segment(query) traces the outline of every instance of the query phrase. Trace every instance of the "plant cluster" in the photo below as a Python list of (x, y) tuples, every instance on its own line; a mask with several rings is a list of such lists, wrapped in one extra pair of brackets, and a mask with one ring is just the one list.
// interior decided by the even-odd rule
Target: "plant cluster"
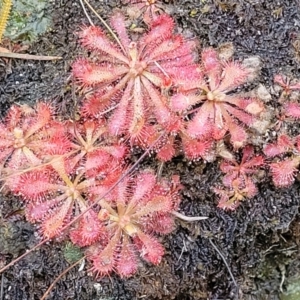
[[(298, 168), (300, 164), (300, 135), (293, 137), (286, 133), (284, 127), (279, 134), (276, 141), (265, 146), (264, 150), (264, 154), (270, 159), (269, 166), (274, 185), (278, 187), (287, 187), (293, 184), (296, 176), (298, 172)], [(283, 120), (288, 121), (290, 118), (295, 123), (300, 117), (300, 104), (295, 101), (291, 101), (289, 98), (292, 92), (300, 90), (300, 82), (291, 83), (291, 80), (282, 75), (279, 74), (274, 77), (274, 82), (282, 87), (282, 92), (279, 101), (284, 102), (281, 109), (281, 114), (278, 119), (277, 128), (281, 128)]]
[(215, 192), (220, 196), (218, 207), (225, 209), (229, 209), (233, 210), (238, 206), (240, 202), (246, 198), (250, 198), (254, 197), (257, 193), (257, 188), (254, 181), (253, 175), (257, 173), (260, 167), (264, 166), (264, 160), (263, 156), (259, 155), (254, 156), (254, 149), (251, 145), (247, 145), (243, 150), (241, 162), (239, 164), (235, 159), (227, 160), (223, 160), (220, 165), (221, 171), (225, 174), (222, 181), (224, 188), (221, 187), (215, 188)]
[(122, 2), (125, 4), (132, 4), (129, 6), (129, 10), (134, 11), (136, 11), (138, 16), (141, 16), (143, 20), (146, 24), (150, 24), (158, 15), (164, 11), (164, 6), (159, 2), (161, 1), (153, 0), (123, 0)]
[[(179, 192), (181, 186), (176, 176), (170, 180), (163, 179), (158, 181), (152, 170), (144, 171), (137, 175), (127, 176), (116, 189), (109, 192), (111, 188), (128, 168), (125, 160), (129, 152), (126, 145), (109, 133), (106, 120), (94, 119), (71, 121), (56, 121), (53, 110), (48, 104), (39, 102), (34, 109), (27, 106), (12, 106), (0, 126), (1, 174), (7, 188), (16, 195), (21, 196), (25, 204), (25, 214), (28, 221), (39, 225), (41, 235), (47, 239), (63, 236), (63, 227), (81, 213), (86, 213), (67, 231), (71, 241), (81, 247), (87, 247), (88, 258), (93, 262), (93, 270), (99, 275), (105, 275), (114, 270), (122, 276), (129, 276), (137, 270), (137, 259), (133, 254), (138, 251), (144, 259), (155, 264), (160, 261), (164, 251), (154, 234), (168, 234), (174, 227), (174, 219), (171, 211), (177, 210), (180, 201)], [(95, 204), (95, 208), (88, 209), (91, 204)], [(110, 259), (110, 267), (104, 264)]]
[[(219, 167), (224, 174), (222, 184), (213, 189), (219, 197), (218, 208), (234, 210), (242, 200), (255, 196), (258, 190), (256, 183), (259, 169), (269, 166), (274, 183), (278, 188), (292, 185), (300, 164), (300, 136), (290, 137), (285, 133), (281, 133), (276, 141), (265, 146), (263, 155), (252, 145), (249, 136), (255, 135), (255, 123), (259, 121), (266, 108), (259, 99), (240, 94), (237, 90), (251, 78), (251, 70), (238, 61), (222, 58), (217, 51), (211, 48), (204, 49), (197, 56), (197, 41), (187, 40), (180, 34), (175, 33), (175, 24), (173, 19), (163, 11), (163, 6), (156, 1), (142, 1), (123, 1), (144, 10), (143, 18), (148, 32), (139, 34), (131, 33), (127, 25), (125, 15), (118, 10), (111, 16), (110, 24), (112, 29), (111, 36), (98, 26), (85, 26), (79, 34), (81, 45), (91, 52), (90, 58), (79, 58), (72, 64), (72, 73), (84, 95), (78, 120), (60, 121), (51, 105), (41, 102), (33, 107), (13, 105), (0, 125), (0, 174), (5, 187), (23, 199), (27, 221), (38, 224), (43, 238), (68, 237), (75, 244), (85, 249), (87, 257), (92, 265), (91, 270), (98, 276), (104, 276), (114, 271), (122, 277), (127, 277), (135, 273), (138, 267), (138, 256), (151, 263), (158, 265), (165, 251), (157, 236), (167, 234), (175, 227), (174, 220), (180, 201), (180, 179), (175, 175), (170, 179), (158, 179), (154, 171), (149, 169), (130, 175), (129, 157), (131, 148), (136, 147), (156, 153), (158, 160), (167, 161), (178, 155), (184, 155), (187, 159), (212, 161), (218, 156), (224, 157)], [(300, 104), (289, 102), (282, 106), (282, 117), (297, 119), (300, 115)], [(291, 84), (280, 75), (273, 80), (283, 88), (284, 97), (288, 97), (291, 91), (300, 89), (299, 83)], [(63, 230), (72, 222), (68, 231)], [(227, 146), (220, 150), (222, 144)]]

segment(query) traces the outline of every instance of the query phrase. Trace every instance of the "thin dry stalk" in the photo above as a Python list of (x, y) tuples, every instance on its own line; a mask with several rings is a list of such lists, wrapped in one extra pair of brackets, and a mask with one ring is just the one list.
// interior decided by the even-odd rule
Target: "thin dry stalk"
[(25, 54), (9, 52), (0, 52), (0, 57), (13, 58), (17, 59), (34, 60), (58, 60), (62, 59), (62, 57), (56, 56), (43, 56), (35, 55)]
[(50, 292), (59, 280), (67, 273), (73, 268), (77, 265), (84, 259), (86, 258), (85, 256), (83, 257), (73, 264), (63, 271), (53, 282), (49, 287), (40, 300), (45, 300)]
[(238, 285), (235, 279), (227, 262), (225, 258), (221, 252), (217, 247), (212, 241), (211, 239), (208, 239), (210, 243), (220, 256), (224, 263), (230, 275), (235, 286), (236, 287), (238, 287)]

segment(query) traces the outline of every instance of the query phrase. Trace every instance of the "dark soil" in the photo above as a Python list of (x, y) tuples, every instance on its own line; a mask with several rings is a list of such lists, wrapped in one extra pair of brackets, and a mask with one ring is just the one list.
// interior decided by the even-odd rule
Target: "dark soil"
[[(263, 177), (259, 186), (260, 193), (254, 199), (243, 202), (234, 212), (226, 212), (217, 208), (217, 200), (211, 188), (220, 181), (220, 174), (217, 167), (218, 163), (187, 162), (179, 157), (164, 166), (162, 175), (180, 174), (184, 187), (181, 212), (190, 216), (207, 215), (209, 220), (193, 223), (179, 222), (176, 231), (162, 239), (167, 253), (159, 266), (153, 266), (142, 263), (137, 274), (126, 281), (115, 275), (97, 281), (86, 272), (89, 266), (80, 271), (78, 265), (58, 282), (49, 295), (49, 299), (115, 299), (175, 299), (179, 300), (222, 299), (279, 299), (279, 289), (282, 279), (300, 275), (300, 264), (299, 245), (300, 240), (299, 213), (300, 200), (298, 182), (288, 189), (275, 189), (269, 178)], [(295, 78), (300, 78), (300, 50), (297, 46), (300, 42), (300, 5), (298, 0), (189, 0), (165, 1), (167, 11), (175, 18), (180, 30), (188, 37), (199, 37), (201, 46), (217, 47), (226, 42), (232, 42), (235, 48), (235, 58), (240, 59), (258, 55), (262, 61), (262, 69), (257, 79), (246, 88), (251, 89), (260, 82), (273, 95), (269, 106), (277, 107), (276, 94), (272, 85), (274, 74), (281, 72)], [(41, 99), (55, 101), (64, 117), (70, 115), (76, 101), (71, 88), (70, 65), (83, 51), (77, 43), (76, 33), (87, 20), (78, 1), (52, 0), (49, 5), (48, 13), (53, 22), (50, 31), (38, 38), (26, 52), (31, 54), (63, 56), (63, 60), (52, 62), (13, 60), (0, 60), (0, 101), (2, 116), (13, 103), (34, 103)], [(45, 291), (55, 278), (69, 266), (63, 255), (64, 243), (52, 242), (29, 255), (4, 273), (1, 278), (1, 299), (21, 300), (40, 299)], [(34, 233), (35, 229), (23, 220), (21, 206), (14, 198), (0, 195), (0, 267), (36, 244), (38, 240)], [(90, 0), (91, 4), (105, 20), (114, 8), (120, 7), (120, 1), (102, 1)], [(222, 253), (235, 280), (235, 284), (219, 253), (214, 249), (213, 244)], [(159, 167), (153, 159), (147, 162), (155, 168)], [(102, 25), (91, 12), (95, 24)]]

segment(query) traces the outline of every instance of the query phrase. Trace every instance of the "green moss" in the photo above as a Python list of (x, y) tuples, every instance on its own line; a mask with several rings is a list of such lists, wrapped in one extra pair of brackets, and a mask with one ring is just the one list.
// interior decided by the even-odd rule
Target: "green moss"
[(9, 19), (7, 27), (4, 35), (12, 40), (17, 41), (30, 42), (34, 40), (37, 36), (37, 35), (46, 31), (50, 25), (50, 17), (51, 16), (47, 15), (48, 1), (42, 0), (14, 0)]
[(82, 258), (83, 256), (83, 254), (80, 248), (76, 246), (70, 242), (68, 242), (65, 247), (63, 252), (64, 256), (64, 257), (69, 264), (72, 264), (76, 262)]

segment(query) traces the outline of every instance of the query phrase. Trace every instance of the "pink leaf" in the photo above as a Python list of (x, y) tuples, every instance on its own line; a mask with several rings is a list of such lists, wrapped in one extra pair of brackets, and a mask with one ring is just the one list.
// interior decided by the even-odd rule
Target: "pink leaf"
[(291, 103), (286, 103), (284, 106), (283, 111), (286, 116), (295, 118), (299, 119), (300, 117), (300, 105), (299, 103), (295, 103), (289, 102)]
[(270, 168), (273, 179), (275, 185), (279, 187), (287, 187), (293, 184), (293, 183), (295, 179), (296, 172), (298, 171), (296, 167), (298, 167), (299, 163), (297, 161), (293, 160), (284, 160), (286, 161), (282, 161), (270, 164)]

